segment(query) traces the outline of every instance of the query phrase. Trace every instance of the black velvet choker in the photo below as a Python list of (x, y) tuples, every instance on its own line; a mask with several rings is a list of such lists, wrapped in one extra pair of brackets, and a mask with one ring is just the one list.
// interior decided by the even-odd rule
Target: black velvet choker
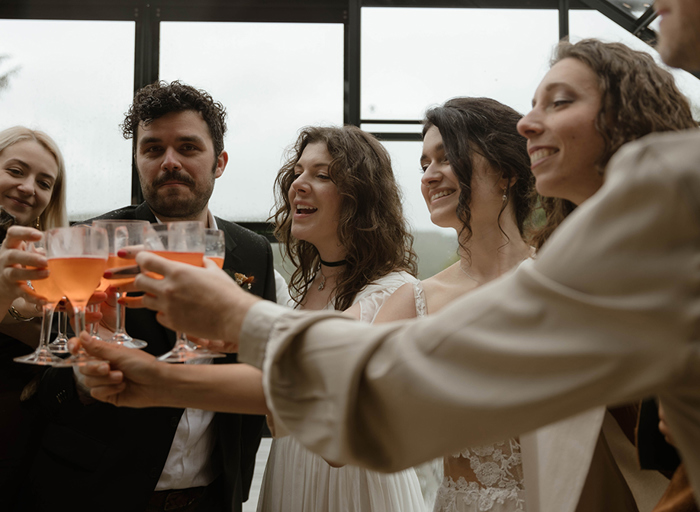
[(348, 262), (345, 259), (333, 262), (327, 262), (321, 259), (320, 258), (320, 263), (325, 266), (330, 267), (336, 267), (341, 266), (346, 264)]

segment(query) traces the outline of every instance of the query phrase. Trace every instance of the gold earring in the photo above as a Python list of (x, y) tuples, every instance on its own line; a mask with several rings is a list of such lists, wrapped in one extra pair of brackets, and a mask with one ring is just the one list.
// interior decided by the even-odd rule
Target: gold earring
[(40, 228), (40, 220), (41, 219), (37, 218), (34, 223), (34, 227), (39, 230)]

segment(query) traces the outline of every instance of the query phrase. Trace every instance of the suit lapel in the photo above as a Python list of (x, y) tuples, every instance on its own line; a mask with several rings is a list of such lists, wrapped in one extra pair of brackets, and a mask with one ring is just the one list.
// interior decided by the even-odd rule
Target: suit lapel
[(239, 249), (238, 245), (231, 234), (228, 223), (216, 217), (217, 225), (225, 234), (225, 242), (226, 250), (224, 264), (224, 270), (231, 272), (236, 272), (240, 271), (242, 263), (239, 253)]
[(156, 223), (157, 219), (146, 202), (142, 202), (135, 210), (134, 213), (135, 218), (139, 220), (146, 220), (152, 223)]
[[(233, 278), (233, 273), (239, 271), (242, 265), (242, 261), (240, 257), (240, 251), (238, 245), (231, 234), (228, 223), (225, 221), (217, 217), (216, 220), (218, 228), (224, 232), (225, 236), (225, 240), (226, 250), (223, 269)], [(226, 358), (213, 359), (214, 364), (233, 363), (237, 362), (237, 354), (227, 354)]]

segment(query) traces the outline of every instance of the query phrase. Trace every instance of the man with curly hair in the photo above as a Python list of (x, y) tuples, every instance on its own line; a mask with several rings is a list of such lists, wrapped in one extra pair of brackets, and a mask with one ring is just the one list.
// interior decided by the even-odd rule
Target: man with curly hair
[[(52, 369), (46, 373), (39, 392), (50, 420), (41, 447), (32, 468), (27, 498), (23, 504), (24, 510), (123, 511), (179, 510), (239, 511), (247, 498), (264, 421), (263, 417), (213, 413), (196, 409), (155, 408), (138, 410), (119, 409), (90, 399), (70, 370)], [(265, 238), (232, 223), (213, 216), (208, 207), (216, 179), (223, 174), (229, 157), (224, 150), (225, 108), (205, 92), (179, 82), (157, 82), (138, 91), (122, 125), (125, 138), (134, 138), (134, 155), (145, 202), (106, 213), (100, 219), (136, 219), (160, 222), (195, 220), (204, 222), (207, 227), (222, 229), (226, 235), (226, 255), (224, 268), (231, 276), (235, 272), (255, 277), (251, 292), (265, 299), (276, 300), (271, 247)], [(171, 349), (175, 340), (174, 332), (159, 325), (152, 310), (134, 309), (127, 311), (126, 324), (131, 335), (148, 342), (147, 351), (159, 356)], [(236, 355), (214, 361), (235, 364)], [(72, 491), (67, 490), (66, 483), (79, 485)]]

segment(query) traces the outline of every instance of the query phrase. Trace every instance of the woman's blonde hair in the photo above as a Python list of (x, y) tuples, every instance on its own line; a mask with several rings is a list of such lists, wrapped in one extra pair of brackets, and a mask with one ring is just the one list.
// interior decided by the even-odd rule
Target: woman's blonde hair
[(19, 142), (27, 140), (35, 141), (52, 154), (56, 161), (58, 169), (51, 196), (47, 206), (38, 218), (38, 229), (43, 230), (67, 225), (66, 201), (65, 196), (65, 166), (63, 156), (56, 143), (51, 137), (42, 131), (34, 130), (21, 126), (16, 126), (0, 131), (0, 153), (9, 147)]

